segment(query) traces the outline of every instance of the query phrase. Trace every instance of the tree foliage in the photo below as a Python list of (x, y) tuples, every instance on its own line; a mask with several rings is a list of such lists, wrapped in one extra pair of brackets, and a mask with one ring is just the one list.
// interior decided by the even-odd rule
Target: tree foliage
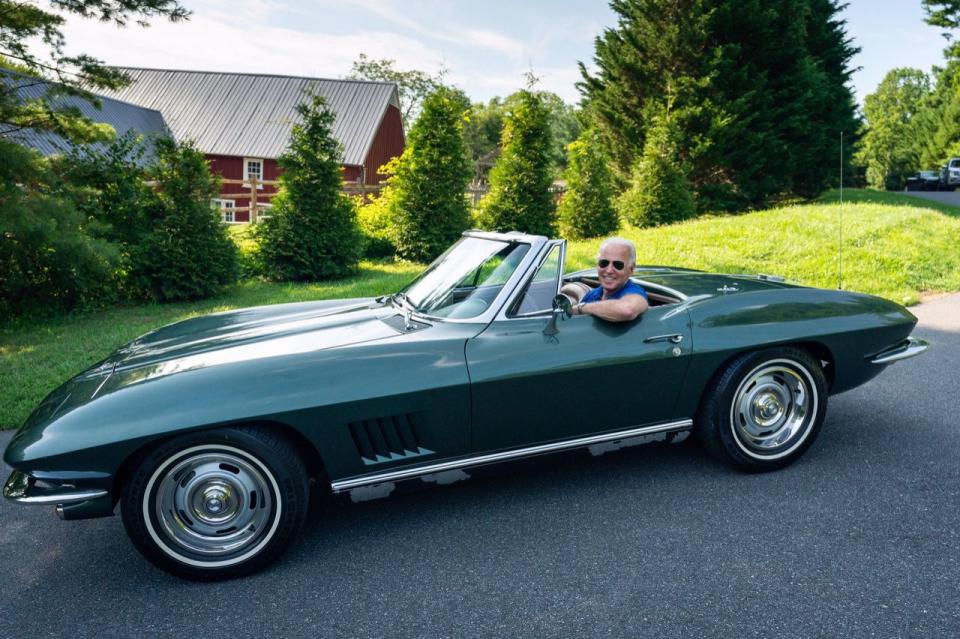
[(219, 179), (211, 174), (203, 154), (190, 142), (179, 144), (170, 139), (160, 139), (155, 142), (156, 158), (149, 170), (157, 185), (156, 192), (151, 193), (145, 207), (149, 228), (130, 249), (128, 286), (135, 295), (159, 301), (189, 300), (207, 297), (219, 291), (223, 286), (236, 280), (238, 271), (237, 250), (210, 201), (219, 194)]
[(606, 30), (595, 42), (596, 73), (590, 73), (581, 65), (583, 90), (591, 116), (610, 150), (618, 175), (625, 180), (646, 145), (646, 137), (656, 119), (665, 113), (678, 134), (677, 158), (686, 168), (701, 209), (738, 209), (763, 205), (775, 196), (790, 192), (811, 197), (830, 184), (836, 171), (840, 131), (846, 132), (845, 141), (850, 145), (858, 128), (854, 100), (848, 84), (850, 59), (857, 51), (845, 34), (836, 0), (613, 0), (611, 6), (618, 15), (617, 27)]
[(583, 131), (578, 139), (568, 145), (568, 165), (562, 176), (566, 183), (566, 190), (558, 206), (557, 214), (561, 235), (569, 239), (580, 239), (603, 236), (614, 232), (619, 226), (618, 216), (613, 206), (614, 186), (608, 167), (608, 160), (602, 149), (599, 137), (593, 130), (588, 129)]
[(464, 189), (472, 173), (464, 145), (462, 127), (467, 103), (459, 92), (441, 86), (424, 99), (422, 112), (411, 130), (404, 153), (389, 165), (387, 170), (392, 174), (388, 184), (390, 217), (393, 222), (397, 253), (404, 258), (419, 261), (430, 261), (444, 251), (469, 225), (469, 216)]
[(396, 83), (398, 90), (398, 94), (404, 129), (408, 131), (419, 115), (423, 102), (427, 96), (442, 86), (442, 78), (431, 76), (425, 72), (418, 70), (399, 71), (396, 67), (396, 61), (389, 59), (372, 59), (362, 52), (353, 63), (347, 79), (365, 80)]
[(960, 58), (960, 43), (954, 42), (951, 31), (960, 28), (960, 0), (920, 0), (926, 14), (926, 22), (932, 26), (940, 27), (946, 31), (942, 34), (948, 43), (945, 54), (948, 58)]
[(321, 96), (309, 95), (296, 109), (301, 121), (292, 127), (289, 146), (277, 160), (282, 169), (279, 194), (273, 199), (271, 215), (258, 229), (257, 234), (266, 275), (272, 279), (291, 281), (315, 281), (344, 275), (355, 271), (362, 249), (362, 241), (357, 224), (355, 203), (342, 192), (342, 148), (331, 133), (335, 116)]
[(128, 256), (130, 250), (150, 228), (151, 222), (146, 216), (145, 209), (153, 193), (144, 180), (146, 142), (132, 130), (106, 144), (72, 146), (64, 156), (53, 158), (53, 162), (73, 190), (72, 197), (78, 209), (89, 219), (97, 221), (105, 227), (100, 231), (105, 239), (120, 245), (122, 252)]
[(915, 69), (900, 68), (891, 70), (880, 83), (875, 92), (865, 97), (864, 106), (866, 125), (857, 159), (865, 165), (868, 184), (874, 188), (899, 190), (903, 188), (906, 178), (920, 169), (921, 143), (922, 135), (918, 118), (931, 94), (930, 78), (923, 72)]
[(528, 89), (520, 92), (516, 103), (507, 115), (502, 135), (500, 156), (490, 175), (490, 190), (479, 205), (478, 220), (486, 229), (507, 231), (512, 230), (549, 236), (553, 233), (555, 208), (550, 188), (552, 181), (551, 150), (552, 146), (549, 111), (541, 94)]
[(105, 285), (111, 281), (117, 258), (116, 248), (90, 230), (97, 225), (78, 210), (45, 159), (33, 150), (13, 144), (0, 138), (0, 201), (4, 204), (0, 218), (0, 316), (9, 317), (31, 312), (46, 312), (68, 309), (82, 303), (94, 300), (105, 293)]
[[(56, 0), (44, 5), (18, 0), (0, 0), (0, 136), (7, 136), (23, 128), (52, 131), (72, 140), (87, 141), (104, 138), (104, 128), (95, 126), (76, 109), (60, 100), (64, 96), (78, 96), (99, 105), (91, 90), (98, 88), (119, 88), (128, 80), (125, 75), (88, 55), (68, 55), (65, 51), (66, 42), (61, 29), (69, 14), (124, 26), (132, 20), (143, 26), (149, 18), (163, 17), (173, 21), (185, 20), (190, 13), (175, 0)], [(40, 86), (43, 90), (38, 97), (26, 98), (24, 90), (32, 85)]]
[[(464, 125), (464, 135), (470, 156), (474, 162), (498, 150), (506, 115), (523, 98), (520, 92), (509, 95), (506, 99), (494, 97), (487, 103), (475, 103), (471, 106), (469, 115)], [(549, 111), (549, 124), (551, 132), (551, 145), (550, 150), (551, 162), (558, 174), (567, 166), (567, 146), (577, 138), (581, 130), (578, 107), (566, 104), (557, 94), (546, 91), (538, 91)]]
[(654, 226), (676, 222), (691, 218), (697, 213), (691, 185), (677, 156), (678, 137), (665, 115), (656, 120), (647, 133), (645, 147), (632, 170), (629, 186), (617, 200), (617, 207), (622, 217), (631, 224), (639, 227)]

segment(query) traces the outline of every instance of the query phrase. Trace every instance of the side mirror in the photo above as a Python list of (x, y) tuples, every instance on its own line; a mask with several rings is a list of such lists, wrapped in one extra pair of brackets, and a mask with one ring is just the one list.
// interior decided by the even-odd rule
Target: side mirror
[(559, 293), (552, 301), (552, 306), (553, 312), (542, 334), (550, 336), (558, 334), (557, 322), (558, 318), (567, 319), (572, 316), (572, 306), (569, 298)]

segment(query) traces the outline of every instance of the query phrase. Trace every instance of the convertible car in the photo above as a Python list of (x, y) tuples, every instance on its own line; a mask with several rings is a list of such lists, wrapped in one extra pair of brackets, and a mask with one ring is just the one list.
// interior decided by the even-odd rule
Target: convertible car
[(3, 458), (14, 470), (3, 490), (7, 498), (24, 504), (52, 504), (62, 520), (110, 516), (119, 504), (124, 525), (135, 546), (157, 566), (187, 578), (213, 580), (248, 574), (270, 563), (288, 546), (304, 521), (311, 489), (348, 493), (356, 500), (388, 494), (400, 481), (450, 483), (478, 466), (574, 448), (589, 448), (596, 453), (649, 440), (680, 441), (691, 435), (735, 467), (750, 471), (776, 470), (796, 460), (811, 446), (824, 420), (828, 396), (864, 384), (891, 363), (923, 352), (927, 343), (909, 336), (917, 319), (900, 305), (870, 295), (802, 287), (771, 276), (709, 274), (680, 268), (638, 267), (633, 276), (649, 294), (650, 309), (633, 322), (615, 323), (569, 313), (572, 303), (597, 282), (595, 269), (564, 274), (565, 241), (523, 234), (468, 232), (401, 292), (379, 298), (287, 304), (220, 313), (171, 324), (138, 338), (50, 393), (13, 437)]

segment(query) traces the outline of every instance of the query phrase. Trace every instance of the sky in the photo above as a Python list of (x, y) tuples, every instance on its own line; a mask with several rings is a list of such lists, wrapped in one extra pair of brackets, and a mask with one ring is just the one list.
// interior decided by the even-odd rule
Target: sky
[[(173, 24), (155, 19), (148, 29), (132, 25), (125, 28), (71, 17), (64, 28), (68, 52), (90, 54), (112, 65), (275, 74), (331, 78), (345, 77), (358, 55), (395, 60), (398, 70), (417, 69), (433, 74), (444, 71), (446, 80), (464, 90), (473, 101), (486, 101), (495, 96), (506, 96), (525, 85), (524, 74), (532, 70), (542, 88), (556, 93), (569, 103), (577, 103), (578, 61), (591, 68), (595, 36), (616, 23), (606, 0), (396, 0), (181, 0), (193, 13), (189, 21)], [(927, 70), (941, 62), (945, 43), (938, 29), (925, 25), (920, 0), (851, 0), (843, 15), (848, 33), (862, 50), (854, 59), (853, 87), (859, 102), (872, 91), (890, 69), (904, 65)]]

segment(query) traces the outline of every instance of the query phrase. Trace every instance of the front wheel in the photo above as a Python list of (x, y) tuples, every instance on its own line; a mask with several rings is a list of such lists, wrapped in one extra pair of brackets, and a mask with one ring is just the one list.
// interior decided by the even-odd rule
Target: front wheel
[(785, 467), (800, 457), (812, 444), (823, 423), (827, 402), (827, 385), (820, 363), (803, 350), (785, 347), (744, 354), (730, 362), (718, 375), (704, 397), (697, 415), (696, 432), (707, 449), (738, 468), (750, 471), (768, 471)]
[(249, 574), (265, 566), (282, 553), (303, 524), (308, 502), (308, 481), (304, 464), (293, 447), (275, 432), (259, 427), (243, 427), (190, 434), (166, 442), (148, 453), (125, 484), (122, 495), (122, 514), (125, 527), (136, 547), (154, 564), (178, 576), (201, 580), (219, 580)]

